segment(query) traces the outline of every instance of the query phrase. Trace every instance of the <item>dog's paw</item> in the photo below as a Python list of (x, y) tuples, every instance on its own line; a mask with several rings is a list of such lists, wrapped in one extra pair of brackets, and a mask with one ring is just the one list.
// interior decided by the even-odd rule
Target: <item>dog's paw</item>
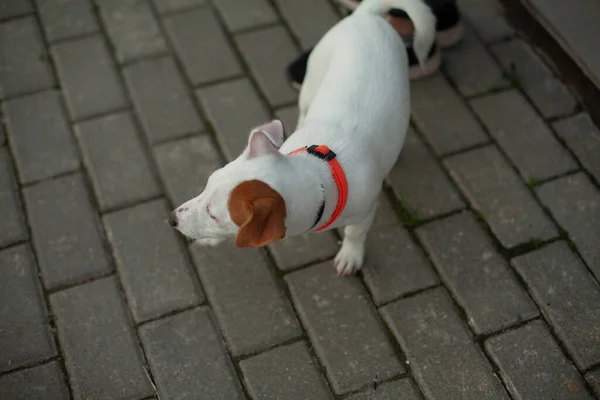
[(218, 238), (206, 238), (204, 239), (198, 239), (194, 241), (194, 244), (200, 246), (208, 246), (213, 247), (218, 245), (224, 241), (226, 239)]
[(341, 248), (334, 259), (334, 266), (336, 269), (338, 276), (345, 276), (357, 272), (362, 266), (364, 258), (364, 244), (357, 244), (346, 241), (344, 241)]

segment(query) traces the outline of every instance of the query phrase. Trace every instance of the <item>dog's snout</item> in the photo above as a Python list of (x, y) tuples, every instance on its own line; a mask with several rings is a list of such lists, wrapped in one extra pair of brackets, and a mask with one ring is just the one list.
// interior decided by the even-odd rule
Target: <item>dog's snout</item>
[(177, 227), (179, 221), (175, 211), (174, 211), (170, 213), (168, 219), (169, 224), (174, 227)]

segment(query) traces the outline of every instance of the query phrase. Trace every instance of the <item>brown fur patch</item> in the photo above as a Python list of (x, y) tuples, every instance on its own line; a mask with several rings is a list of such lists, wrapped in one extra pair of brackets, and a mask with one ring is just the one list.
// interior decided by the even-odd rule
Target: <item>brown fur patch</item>
[(240, 228), (235, 241), (236, 247), (261, 247), (284, 237), (286, 232), (285, 222), (286, 212), (285, 202), (281, 195), (265, 183), (259, 180), (244, 181), (232, 190), (228, 203), (228, 207), (231, 218)]

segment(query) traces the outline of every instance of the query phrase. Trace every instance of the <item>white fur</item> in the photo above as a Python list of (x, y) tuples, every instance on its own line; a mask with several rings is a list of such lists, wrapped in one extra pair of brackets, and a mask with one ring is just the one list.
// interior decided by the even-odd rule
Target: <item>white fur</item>
[[(347, 178), (349, 193), (347, 204), (338, 219), (329, 228), (345, 227), (343, 244), (334, 261), (338, 272), (343, 275), (356, 271), (363, 264), (365, 239), (375, 214), (377, 198), (384, 179), (394, 165), (402, 148), (410, 117), (408, 67), (406, 51), (400, 37), (380, 15), (392, 8), (404, 9), (415, 24), (415, 52), (422, 61), (427, 54), (435, 36), (435, 19), (429, 8), (420, 0), (365, 0), (350, 17), (345, 18), (326, 33), (310, 55), (306, 77), (300, 94), (299, 105), (300, 114), (296, 130), (283, 145), (283, 128), (278, 120), (252, 130), (248, 147), (238, 158), (212, 174), (203, 192), (174, 210), (179, 222), (177, 229), (200, 244), (213, 245), (237, 234), (238, 228), (231, 220), (226, 205), (232, 190), (243, 181), (257, 179), (266, 183), (282, 195), (286, 205), (286, 236), (298, 235), (311, 229), (321, 202), (326, 199), (321, 225), (328, 221), (338, 202), (338, 191), (327, 163), (308, 154), (286, 155), (295, 149), (313, 144), (326, 145), (335, 152)], [(206, 210), (219, 220), (214, 222)]]

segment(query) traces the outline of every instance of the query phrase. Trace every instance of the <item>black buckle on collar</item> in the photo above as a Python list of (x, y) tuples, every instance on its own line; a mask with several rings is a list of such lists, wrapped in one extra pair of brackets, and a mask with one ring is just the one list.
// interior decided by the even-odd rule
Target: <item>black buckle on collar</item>
[(306, 148), (307, 153), (308, 153), (328, 162), (335, 158), (336, 154), (331, 150), (330, 149), (328, 153), (324, 154), (316, 150), (319, 146), (315, 145), (311, 145), (311, 146)]

